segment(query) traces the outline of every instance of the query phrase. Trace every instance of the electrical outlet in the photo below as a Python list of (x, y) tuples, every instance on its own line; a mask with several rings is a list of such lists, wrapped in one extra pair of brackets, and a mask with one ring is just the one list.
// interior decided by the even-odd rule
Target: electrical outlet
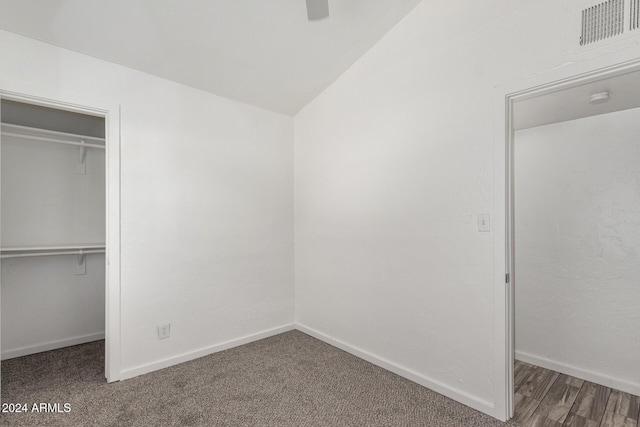
[(486, 213), (482, 213), (484, 214), (478, 214), (478, 231), (481, 232), (490, 232), (491, 228), (490, 227), (490, 214)]
[(170, 323), (165, 323), (158, 325), (158, 339), (160, 340), (164, 339), (169, 338), (170, 334)]

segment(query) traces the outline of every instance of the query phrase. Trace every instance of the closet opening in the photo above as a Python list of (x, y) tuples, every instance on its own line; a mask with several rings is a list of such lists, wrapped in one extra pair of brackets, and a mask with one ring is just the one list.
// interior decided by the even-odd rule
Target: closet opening
[[(105, 340), (107, 297), (107, 254), (108, 192), (106, 117), (35, 103), (3, 96), (0, 105), (1, 138), (0, 143), (0, 244), (1, 248), (0, 281), (0, 347), (2, 361), (89, 342)], [(105, 372), (108, 378), (108, 353)]]
[(640, 211), (640, 144), (640, 70), (591, 82), (514, 104), (512, 147), (512, 239), (515, 329), (514, 406), (515, 421), (524, 425), (553, 424), (637, 424), (640, 410), (640, 377), (635, 356), (640, 353), (640, 341), (637, 337), (640, 308), (640, 221), (637, 216)]
[[(640, 205), (635, 174), (640, 153), (638, 149), (637, 126), (640, 110), (640, 61), (630, 51), (609, 57), (577, 64), (500, 87), (496, 92), (496, 125), (495, 180), (497, 191), (494, 199), (496, 306), (496, 415), (506, 420), (514, 416), (526, 425), (563, 425), (637, 422), (640, 406), (640, 380), (629, 355), (637, 353), (638, 291), (638, 252), (629, 245), (637, 245), (640, 228), (636, 213)], [(533, 292), (543, 301), (536, 308), (524, 299)], [(526, 315), (535, 314), (534, 322), (525, 327)]]

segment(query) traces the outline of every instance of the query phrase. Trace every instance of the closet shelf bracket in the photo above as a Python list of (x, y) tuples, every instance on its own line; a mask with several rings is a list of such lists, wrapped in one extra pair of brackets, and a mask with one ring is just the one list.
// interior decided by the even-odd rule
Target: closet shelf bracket
[(77, 263), (75, 267), (75, 275), (82, 275), (86, 274), (86, 264), (85, 262), (86, 258), (85, 253), (83, 249), (79, 249), (78, 252), (77, 259)]
[(76, 169), (76, 174), (81, 175), (85, 175), (86, 173), (86, 153), (87, 155), (86, 149), (87, 151), (85, 140), (81, 140), (79, 143), (79, 152), (78, 163)]

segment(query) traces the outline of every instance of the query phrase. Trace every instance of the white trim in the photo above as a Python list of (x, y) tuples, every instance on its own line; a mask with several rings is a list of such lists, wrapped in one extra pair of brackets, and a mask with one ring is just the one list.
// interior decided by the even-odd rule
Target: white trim
[(121, 362), (120, 299), (120, 214), (120, 146), (121, 142), (120, 127), (120, 119), (121, 113), (119, 105), (93, 99), (80, 93), (61, 92), (54, 87), (34, 86), (24, 81), (0, 80), (0, 97), (6, 99), (105, 118), (105, 130), (106, 214), (105, 297), (105, 375), (108, 382), (118, 381), (120, 377)]
[(91, 342), (105, 339), (105, 332), (91, 334), (75, 337), (34, 345), (19, 348), (10, 350), (3, 350), (1, 354), (1, 359), (5, 360), (57, 349)]
[(189, 361), (215, 353), (226, 350), (246, 344), (293, 330), (296, 326), (292, 323), (235, 339), (178, 355), (127, 369), (122, 371), (120, 379), (124, 380), (165, 368)]
[(489, 402), (436, 380), (366, 351), (358, 348), (307, 326), (297, 323), (296, 329), (311, 336), (382, 368), (414, 382), (461, 403), (486, 414), (493, 416), (494, 412), (494, 405)]
[(121, 158), (121, 109), (119, 105), (111, 108), (105, 118), (105, 134), (106, 146), (105, 165), (107, 173), (106, 182), (106, 249), (105, 256), (106, 270), (105, 315), (105, 327), (107, 334), (107, 338), (105, 342), (105, 376), (108, 382), (113, 382), (121, 379), (121, 243), (121, 176), (120, 172)]
[[(493, 206), (494, 222), (494, 341), (495, 418), (504, 421), (513, 416), (513, 391), (514, 325), (513, 314), (514, 310), (513, 291), (516, 278), (513, 266), (513, 253), (511, 218), (512, 206), (510, 194), (512, 126), (512, 108), (513, 102), (539, 96), (601, 79), (634, 71), (640, 69), (640, 46), (634, 46), (617, 52), (561, 67), (545, 73), (526, 78), (521, 78), (514, 82), (496, 87), (494, 133), (494, 202)], [(510, 274), (510, 283), (505, 286), (505, 274)]]
[(506, 275), (509, 271), (506, 266), (507, 258), (507, 229), (506, 224), (507, 212), (505, 208), (507, 197), (506, 151), (503, 147), (507, 138), (509, 121), (505, 130), (505, 117), (507, 117), (507, 104), (504, 93), (500, 92), (496, 98), (495, 117), (494, 176), (494, 206), (493, 210), (494, 234), (494, 278), (495, 282), (494, 305), (495, 314), (494, 325), (495, 330), (494, 337), (495, 356), (494, 361), (494, 392), (495, 412), (493, 416), (503, 422), (512, 417), (513, 407), (513, 387), (509, 380), (513, 375), (513, 370), (508, 368), (511, 364), (509, 347), (510, 343), (511, 323), (509, 319), (511, 306), (508, 302), (509, 294), (509, 288), (505, 282)]
[(551, 360), (547, 358), (534, 355), (525, 352), (515, 351), (515, 358), (518, 360), (564, 374), (578, 378), (638, 396), (640, 396), (640, 384), (633, 383), (617, 378), (571, 365)]
[[(2, 294), (1, 290), (2, 286), (1, 281), (0, 282), (0, 299), (1, 300), (1, 294)], [(1, 395), (2, 395), (1, 390), (1, 386), (0, 389), (0, 403), (2, 402)], [(2, 116), (1, 107), (0, 105), (0, 107), (0, 120)], [(1, 344), (0, 346), (0, 361), (2, 357), (1, 354)], [(2, 263), (0, 261), (0, 278), (1, 276), (1, 265)], [(0, 232), (0, 242), (2, 241), (1, 234)], [(0, 385), (1, 383), (1, 371), (0, 373)], [(0, 318), (2, 317), (1, 314), (1, 308), (0, 311)], [(0, 344), (1, 342), (1, 334), (0, 332)], [(0, 323), (0, 331), (2, 330), (1, 325)], [(1, 307), (2, 306), (1, 301), (0, 300), (0, 306)], [(0, 83), (0, 88), (1, 90), (2, 86)], [(0, 213), (2, 210), (0, 205), (0, 207)], [(0, 218), (0, 225), (1, 223), (1, 216)], [(1, 135), (0, 137), (0, 143), (1, 141)], [(1, 102), (1, 97), (0, 100)], [(1, 201), (1, 196), (0, 199)]]

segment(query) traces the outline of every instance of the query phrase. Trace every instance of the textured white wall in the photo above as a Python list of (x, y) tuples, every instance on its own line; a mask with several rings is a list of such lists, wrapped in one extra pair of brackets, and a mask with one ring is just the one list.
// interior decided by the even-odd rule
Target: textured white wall
[(104, 138), (105, 134), (105, 127), (104, 118), (77, 114), (71, 114), (65, 111), (47, 108), (6, 100), (1, 100), (1, 108), (2, 122), (24, 126), (37, 127), (47, 129), (54, 131), (71, 133)]
[(637, 363), (640, 350), (640, 138), (640, 108), (539, 127), (516, 132), (514, 148), (516, 305), (516, 354), (527, 360), (544, 364), (552, 363), (557, 370), (610, 385), (619, 382), (628, 383), (626, 390), (633, 385), (636, 393), (640, 392), (640, 370)]
[(483, 411), (493, 414), (495, 402), (494, 293), (495, 286), (493, 233), (477, 233), (475, 214), (492, 211), (494, 189), (494, 108), (496, 86), (631, 46), (638, 41), (606, 42), (580, 50), (580, 9), (591, 5), (584, 1), (423, 2), (322, 94), (295, 116), (296, 321), (321, 337), (330, 338), (439, 391)]
[(4, 136), (2, 140), (2, 185), (1, 189), (2, 211), (1, 237), (3, 247), (82, 244), (105, 244), (105, 151), (98, 149), (88, 149), (86, 156), (86, 174), (80, 175), (75, 173), (78, 160), (79, 148), (73, 146), (32, 141)]
[(76, 255), (3, 259), (2, 264), (1, 276), (2, 286), (2, 358), (14, 357), (99, 339), (104, 336), (105, 326), (105, 257), (101, 254), (85, 255), (86, 275), (75, 275)]
[[(14, 81), (63, 93), (78, 93), (121, 106), (121, 322), (122, 368), (125, 376), (144, 371), (177, 358), (236, 339), (293, 323), (293, 295), (292, 118), (238, 103), (139, 72), (0, 30), (0, 57), (2, 61), (2, 81)], [(171, 338), (160, 341), (155, 328), (162, 322), (171, 322)]]

